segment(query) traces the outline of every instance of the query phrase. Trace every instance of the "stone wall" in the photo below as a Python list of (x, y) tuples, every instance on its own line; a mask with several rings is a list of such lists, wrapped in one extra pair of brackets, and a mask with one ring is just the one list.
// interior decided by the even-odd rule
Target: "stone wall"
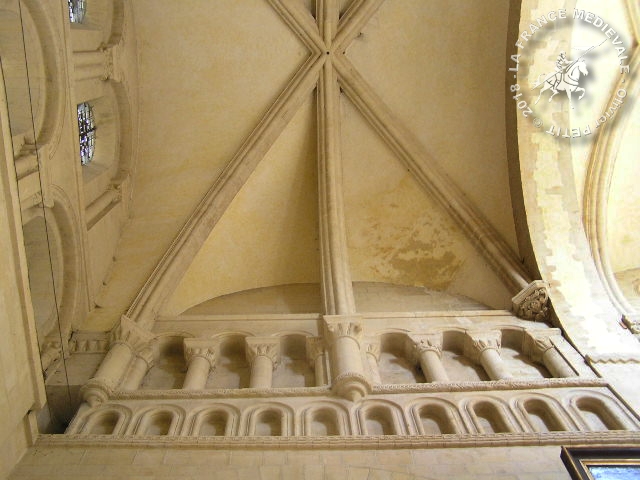
[(305, 451), (278, 450), (215, 450), (211, 449), (104, 447), (59, 447), (43, 445), (30, 451), (8, 480), (63, 480), (107, 480), (176, 478), (194, 480), (214, 479), (237, 480), (300, 480), (405, 480), (416, 479), (495, 480), (568, 480), (569, 476), (560, 461), (560, 447), (510, 447), (439, 449), (371, 450), (329, 450), (313, 449)]

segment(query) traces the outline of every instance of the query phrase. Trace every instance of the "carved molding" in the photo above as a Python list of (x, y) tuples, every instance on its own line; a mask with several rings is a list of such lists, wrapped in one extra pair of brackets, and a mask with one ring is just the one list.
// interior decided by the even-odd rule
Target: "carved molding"
[(640, 364), (640, 355), (636, 354), (628, 353), (622, 353), (618, 354), (612, 353), (607, 353), (603, 354), (590, 354), (585, 356), (586, 361), (591, 364), (604, 363), (627, 364)]
[[(426, 393), (474, 392), (549, 389), (575, 387), (606, 387), (609, 383), (603, 378), (586, 378), (572, 377), (570, 378), (554, 378), (535, 380), (511, 380), (429, 383), (373, 385), (371, 394)], [(326, 396), (330, 395), (330, 388), (325, 386), (314, 387), (256, 389), (215, 389), (195, 391), (187, 391), (179, 389), (157, 390), (117, 391), (110, 398), (114, 400), (143, 400), (147, 399), (160, 400), (185, 399), (217, 399), (258, 398), (313, 397)]]
[(74, 332), (69, 342), (69, 349), (72, 354), (83, 353), (107, 353), (109, 346), (109, 334), (101, 332)]
[(201, 357), (207, 360), (212, 368), (214, 367), (217, 360), (219, 349), (219, 345), (218, 341), (208, 339), (188, 338), (184, 338), (184, 353), (187, 364), (195, 357)]
[(512, 308), (514, 313), (519, 317), (526, 320), (542, 321), (548, 321), (550, 309), (548, 289), (548, 285), (543, 280), (535, 280), (512, 298)]
[(221, 449), (261, 449), (270, 450), (278, 447), (315, 450), (316, 449), (338, 450), (385, 449), (411, 449), (453, 447), (474, 447), (564, 445), (570, 444), (599, 445), (640, 445), (640, 439), (636, 431), (582, 432), (555, 432), (540, 433), (520, 433), (435, 435), (397, 435), (375, 436), (360, 435), (315, 437), (317, 436), (239, 437), (210, 436), (204, 437), (142, 435), (110, 436), (91, 434), (72, 434), (62, 435), (40, 434), (37, 443), (44, 446), (93, 446), (116, 445), (133, 449), (143, 446), (172, 446), (207, 449), (214, 447)]
[(480, 357), (483, 352), (488, 349), (493, 349), (500, 353), (502, 332), (499, 330), (487, 330), (483, 331), (467, 331), (466, 334), (464, 344), (464, 355), (475, 362), (479, 362)]
[(255, 358), (259, 356), (264, 356), (270, 359), (275, 370), (280, 361), (280, 339), (276, 337), (246, 337), (246, 357), (249, 364), (252, 364)]
[(336, 315), (334, 316), (324, 316), (325, 328), (329, 342), (332, 344), (338, 339), (342, 337), (347, 337), (355, 339), (359, 344), (363, 335), (363, 330), (362, 317), (357, 315), (341, 316)]

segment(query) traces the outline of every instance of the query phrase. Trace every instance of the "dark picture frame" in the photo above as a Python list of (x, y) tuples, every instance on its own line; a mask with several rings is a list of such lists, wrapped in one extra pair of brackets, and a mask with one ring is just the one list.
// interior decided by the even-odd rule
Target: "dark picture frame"
[(640, 448), (636, 447), (561, 447), (561, 458), (573, 480), (640, 480)]

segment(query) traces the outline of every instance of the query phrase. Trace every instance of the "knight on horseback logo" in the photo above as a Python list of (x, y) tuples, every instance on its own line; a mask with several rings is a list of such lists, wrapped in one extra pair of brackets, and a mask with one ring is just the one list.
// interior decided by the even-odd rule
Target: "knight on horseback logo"
[(544, 92), (548, 90), (552, 90), (552, 94), (548, 100), (549, 102), (561, 91), (566, 92), (571, 108), (574, 108), (572, 101), (572, 93), (576, 92), (580, 94), (577, 100), (581, 100), (585, 96), (586, 92), (585, 88), (581, 87), (579, 82), (582, 76), (586, 76), (589, 74), (586, 62), (584, 58), (590, 52), (604, 43), (604, 41), (598, 45), (587, 48), (584, 53), (575, 60), (569, 60), (565, 51), (561, 51), (558, 56), (555, 63), (555, 72), (547, 76), (541, 82), (541, 78), (546, 74), (539, 75), (538, 80), (532, 89), (541, 88), (539, 95), (533, 105), (537, 104)]

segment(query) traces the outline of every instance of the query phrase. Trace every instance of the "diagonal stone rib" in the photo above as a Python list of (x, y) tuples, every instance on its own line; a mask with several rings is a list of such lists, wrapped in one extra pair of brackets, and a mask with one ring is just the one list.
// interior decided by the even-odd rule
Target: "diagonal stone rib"
[(386, 0), (355, 0), (354, 2), (345, 13), (340, 21), (337, 35), (334, 40), (334, 51), (338, 53), (343, 53), (350, 44), (361, 32), (361, 31), (384, 2)]
[(388, 108), (344, 55), (335, 55), (334, 62), (340, 84), (345, 93), (381, 137), (404, 164), (421, 186), (434, 197), (456, 221), (508, 288), (515, 294), (527, 286), (530, 282), (529, 276), (515, 254), (501, 236), (442, 170), (432, 156), (424, 149), (419, 141), (396, 119)]
[(339, 9), (337, 0), (316, 0), (316, 14), (318, 22), (318, 27), (328, 51), (330, 49), (335, 35), (338, 29), (339, 15)]
[(146, 327), (151, 327), (159, 308), (175, 288), (183, 276), (197, 253), (232, 201), (260, 162), (316, 86), (319, 73), (327, 56), (318, 54), (310, 57), (299, 70), (209, 190), (165, 254), (137, 296), (127, 313), (128, 317)]
[(301, 2), (292, 2), (289, 0), (268, 0), (269, 3), (290, 28), (303, 42), (309, 48), (311, 52), (316, 53), (324, 52), (326, 48), (318, 28), (312, 17), (306, 9), (304, 9)]
[(318, 171), (319, 193), (319, 215), (322, 287), (325, 315), (347, 315), (355, 313), (355, 304), (349, 264), (343, 203), (342, 167), (340, 145), (340, 92), (331, 59), (327, 59), (318, 86)]

